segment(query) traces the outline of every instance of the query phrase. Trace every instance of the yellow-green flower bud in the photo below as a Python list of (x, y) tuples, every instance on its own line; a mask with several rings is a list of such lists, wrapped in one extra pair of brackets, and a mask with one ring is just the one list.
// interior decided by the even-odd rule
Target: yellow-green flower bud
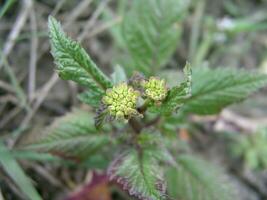
[(143, 80), (142, 85), (144, 88), (145, 95), (149, 98), (157, 102), (161, 101), (165, 99), (167, 95), (167, 90), (166, 83), (164, 79), (160, 79), (156, 77), (150, 77), (148, 81), (144, 81)]
[(129, 86), (125, 83), (121, 83), (106, 91), (106, 95), (104, 96), (102, 100), (105, 105), (106, 105), (110, 115), (114, 116), (115, 118), (120, 120), (125, 119), (129, 119), (129, 117), (139, 114), (136, 109), (137, 100), (140, 95), (140, 93), (132, 88), (133, 87)]

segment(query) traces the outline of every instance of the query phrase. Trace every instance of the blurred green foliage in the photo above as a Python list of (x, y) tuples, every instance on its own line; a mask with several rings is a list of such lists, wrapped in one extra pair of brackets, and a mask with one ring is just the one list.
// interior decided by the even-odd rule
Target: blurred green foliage
[(244, 161), (244, 164), (254, 170), (262, 170), (267, 168), (267, 129), (265, 128), (261, 128), (263, 129), (260, 129), (256, 132), (248, 135), (244, 135), (237, 137), (237, 141), (232, 144), (232, 152), (235, 157), (240, 158)]

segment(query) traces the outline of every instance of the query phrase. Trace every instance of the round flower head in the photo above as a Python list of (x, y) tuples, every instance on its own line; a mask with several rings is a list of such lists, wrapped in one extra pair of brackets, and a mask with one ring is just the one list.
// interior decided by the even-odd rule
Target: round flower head
[(136, 106), (137, 100), (140, 95), (140, 93), (129, 86), (125, 83), (122, 83), (115, 86), (111, 89), (108, 89), (105, 96), (103, 98), (103, 103), (106, 105), (110, 115), (115, 116), (118, 120), (125, 119), (129, 119), (129, 117), (140, 114), (136, 111)]
[(157, 102), (164, 100), (167, 95), (167, 89), (165, 80), (157, 78), (158, 77), (150, 77), (148, 81), (143, 81), (142, 85), (144, 88), (145, 95), (149, 98)]

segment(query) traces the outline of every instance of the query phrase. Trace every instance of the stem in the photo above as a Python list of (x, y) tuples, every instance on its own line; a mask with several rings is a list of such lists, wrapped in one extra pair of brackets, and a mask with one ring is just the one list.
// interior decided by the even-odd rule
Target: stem
[(131, 126), (135, 133), (136, 134), (138, 134), (136, 135), (140, 134), (143, 128), (143, 126), (137, 119), (133, 117), (133, 119), (132, 117), (129, 121), (130, 126)]
[[(146, 127), (150, 126), (156, 123), (160, 120), (160, 116), (157, 116), (155, 119), (149, 122), (145, 125), (144, 124), (140, 122), (135, 118), (134, 117), (129, 120), (129, 123), (132, 128), (137, 135), (140, 134), (143, 128)], [(147, 99), (142, 106), (138, 108), (138, 111), (140, 114), (144, 114), (147, 109), (148, 106), (151, 102), (151, 100)]]
[[(144, 127), (142, 123), (140, 123), (137, 119), (133, 117), (133, 118), (130, 119), (129, 122), (130, 125), (136, 134), (138, 134), (142, 131), (143, 127)], [(150, 100), (146, 100), (142, 106), (138, 108), (138, 112), (141, 114), (144, 114), (150, 102)]]
[(144, 104), (140, 107), (138, 109), (139, 113), (144, 114), (147, 109), (147, 108), (151, 101), (147, 99), (148, 100), (145, 100)]

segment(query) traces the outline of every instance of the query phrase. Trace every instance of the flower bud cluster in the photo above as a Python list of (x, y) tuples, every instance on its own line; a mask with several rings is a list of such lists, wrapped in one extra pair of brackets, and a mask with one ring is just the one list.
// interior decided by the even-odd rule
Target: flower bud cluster
[(133, 87), (129, 86), (125, 83), (122, 83), (115, 86), (111, 89), (108, 89), (105, 96), (103, 98), (103, 103), (106, 105), (110, 115), (117, 117), (115, 118), (121, 120), (125, 119), (129, 119), (129, 117), (139, 114), (137, 110), (136, 111), (136, 106), (138, 98), (140, 95), (140, 93), (132, 88)]
[(141, 97), (141, 93), (138, 90), (142, 91), (143, 95), (142, 95), (144, 99), (152, 100), (159, 105), (166, 98), (168, 90), (167, 89), (165, 80), (154, 77), (151, 77), (147, 80), (139, 80), (139, 85), (142, 88), (138, 87), (132, 88), (135, 86), (130, 86), (125, 83), (121, 83), (117, 85), (113, 86), (113, 88), (107, 90), (105, 95), (102, 100), (102, 101), (106, 107), (109, 114), (119, 120), (127, 120), (133, 116), (138, 116), (142, 117), (142, 114), (139, 113), (137, 109), (137, 102), (139, 97)]
[(157, 102), (159, 102), (165, 99), (167, 95), (167, 90), (166, 83), (164, 79), (160, 79), (156, 77), (150, 77), (149, 80), (141, 82), (144, 89), (145, 95), (149, 98)]

